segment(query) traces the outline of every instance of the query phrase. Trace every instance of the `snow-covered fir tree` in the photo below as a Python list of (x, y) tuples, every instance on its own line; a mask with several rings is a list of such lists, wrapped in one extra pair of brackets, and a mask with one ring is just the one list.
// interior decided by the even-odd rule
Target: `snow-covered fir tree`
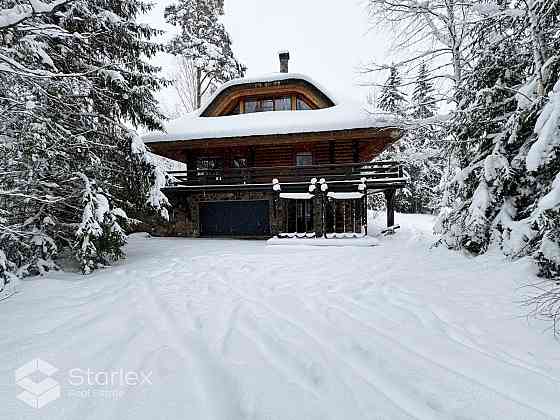
[(418, 70), (418, 74), (416, 78), (412, 95), (412, 105), (413, 109), (411, 113), (411, 116), (416, 119), (425, 119), (433, 117), (437, 111), (437, 101), (435, 97), (435, 90), (430, 79), (430, 73), (426, 63), (421, 63)]
[(148, 26), (136, 23), (136, 17), (150, 8), (140, 0), (85, 1), (75, 0), (49, 3), (33, 1), (2, 12), (12, 18), (11, 22), (0, 21), (0, 84), (3, 94), (0, 100), (0, 165), (2, 169), (0, 213), (0, 275), (3, 279), (40, 273), (55, 268), (57, 256), (71, 252), (85, 273), (124, 255), (122, 248), (126, 241), (125, 230), (129, 223), (152, 212), (165, 216), (166, 199), (160, 192), (166, 177), (152, 162), (141, 140), (125, 124), (142, 125), (152, 129), (160, 128), (160, 115), (153, 94), (164, 82), (156, 76), (157, 68), (150, 66), (144, 59), (154, 55), (160, 48), (148, 40), (157, 33)]
[(196, 108), (200, 108), (202, 99), (207, 93), (212, 91), (216, 86), (235, 78), (244, 76), (246, 67), (238, 61), (233, 52), (231, 38), (224, 25), (219, 21), (224, 12), (223, 0), (179, 0), (165, 9), (165, 17), (167, 22), (177, 27), (179, 32), (169, 43), (168, 50), (172, 53), (183, 57), (193, 63), (195, 68), (196, 102)]
[(406, 96), (401, 91), (402, 82), (399, 70), (396, 66), (391, 66), (389, 69), (389, 75), (382, 88), (378, 103), (379, 109), (399, 115), (403, 115), (404, 106), (406, 102)]
[(434, 211), (439, 201), (436, 187), (439, 184), (442, 172), (442, 156), (435, 141), (439, 134), (437, 127), (428, 120), (435, 116), (436, 106), (433, 87), (430, 81), (427, 66), (422, 64), (414, 84), (412, 104), (408, 104), (406, 96), (401, 92), (402, 84), (401, 78), (396, 68), (392, 67), (378, 104), (379, 108), (392, 112), (401, 117), (405, 117), (411, 121), (403, 138), (396, 144), (392, 146), (382, 155), (381, 159), (396, 160), (402, 163), (405, 174), (409, 177), (410, 181), (406, 187), (398, 191), (395, 200), (395, 206), (398, 211), (408, 213), (430, 213)]
[(411, 179), (410, 193), (410, 210), (417, 213), (432, 213), (436, 211), (440, 200), (440, 196), (438, 188), (443, 174), (445, 159), (440, 141), (444, 134), (441, 126), (436, 124), (434, 120), (437, 114), (437, 100), (435, 96), (435, 90), (432, 83), (429, 69), (426, 63), (421, 63), (413, 86), (412, 101), (409, 113), (412, 122), (406, 135), (409, 151), (405, 159)]
[[(471, 53), (473, 67), (467, 73), (458, 95), (459, 107), (454, 116), (452, 133), (455, 138), (450, 151), (462, 169), (450, 186), (455, 195), (452, 207), (444, 212), (438, 227), (442, 235), (442, 241), (452, 248), (463, 248), (475, 254), (483, 253), (495, 243), (511, 259), (533, 254), (539, 266), (541, 275), (558, 280), (560, 269), (559, 223), (560, 195), (558, 176), (560, 172), (560, 52), (560, 3), (535, 1), (524, 4), (505, 4), (502, 10), (494, 10), (485, 15), (477, 29)], [(551, 291), (539, 295), (537, 300), (538, 310), (558, 321), (559, 314), (558, 287), (551, 282)]]

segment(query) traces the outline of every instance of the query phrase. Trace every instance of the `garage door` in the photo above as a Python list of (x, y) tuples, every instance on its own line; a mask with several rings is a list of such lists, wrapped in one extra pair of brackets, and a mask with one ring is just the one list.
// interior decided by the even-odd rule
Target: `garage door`
[(228, 202), (216, 202), (200, 203), (200, 228), (202, 236), (265, 236), (270, 234), (269, 219), (269, 201), (230, 201)]

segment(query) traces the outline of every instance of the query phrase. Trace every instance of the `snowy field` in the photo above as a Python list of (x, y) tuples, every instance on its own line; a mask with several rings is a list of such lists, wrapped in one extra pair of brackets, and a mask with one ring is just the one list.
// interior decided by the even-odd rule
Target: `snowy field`
[[(61, 273), (21, 282), (18, 294), (0, 303), (0, 419), (107, 420), (192, 420), (461, 419), (560, 419), (560, 343), (554, 340), (547, 324), (523, 317), (528, 310), (518, 305), (524, 294), (520, 287), (533, 279), (533, 269), (527, 260), (508, 265), (496, 254), (473, 259), (441, 249), (429, 250), (431, 219), (427, 216), (396, 216), (403, 227), (396, 236), (381, 239), (379, 247), (314, 247), (268, 246), (262, 241), (151, 239), (139, 234), (131, 238), (126, 262), (88, 277)], [(58, 369), (48, 373), (60, 388), (60, 395), (41, 408), (31, 408), (16, 397), (24, 390), (15, 379), (15, 369), (38, 357)], [(47, 375), (35, 372), (28, 379), (39, 384)]]

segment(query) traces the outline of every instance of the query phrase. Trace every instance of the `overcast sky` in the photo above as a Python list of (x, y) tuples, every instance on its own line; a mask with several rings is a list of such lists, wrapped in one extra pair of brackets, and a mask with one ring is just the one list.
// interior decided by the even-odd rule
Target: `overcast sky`
[[(289, 50), (291, 54), (290, 71), (307, 74), (340, 96), (363, 100), (368, 92), (367, 88), (358, 85), (365, 80), (359, 73), (359, 68), (374, 59), (382, 61), (387, 49), (387, 40), (382, 31), (376, 31), (368, 21), (364, 0), (225, 0), (226, 14), (224, 22), (232, 38), (234, 51), (240, 60), (248, 66), (248, 75), (253, 76), (279, 71), (278, 50)], [(155, 8), (146, 20), (155, 26), (170, 32), (174, 29), (165, 24), (163, 13), (165, 7), (171, 0), (158, 1)], [(159, 57), (158, 62), (168, 75), (172, 73), (174, 60), (170, 57)], [(163, 100), (169, 108), (174, 101), (172, 92), (164, 92)]]

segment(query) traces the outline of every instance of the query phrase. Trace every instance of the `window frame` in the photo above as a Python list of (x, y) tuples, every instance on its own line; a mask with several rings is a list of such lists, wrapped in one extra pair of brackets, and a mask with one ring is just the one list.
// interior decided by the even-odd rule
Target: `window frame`
[[(314, 162), (314, 157), (313, 152), (309, 151), (301, 151), (295, 153), (295, 166), (299, 168), (303, 168), (311, 166), (313, 166)], [(299, 158), (304, 156), (310, 158), (310, 163), (308, 164), (300, 164), (298, 161)]]

